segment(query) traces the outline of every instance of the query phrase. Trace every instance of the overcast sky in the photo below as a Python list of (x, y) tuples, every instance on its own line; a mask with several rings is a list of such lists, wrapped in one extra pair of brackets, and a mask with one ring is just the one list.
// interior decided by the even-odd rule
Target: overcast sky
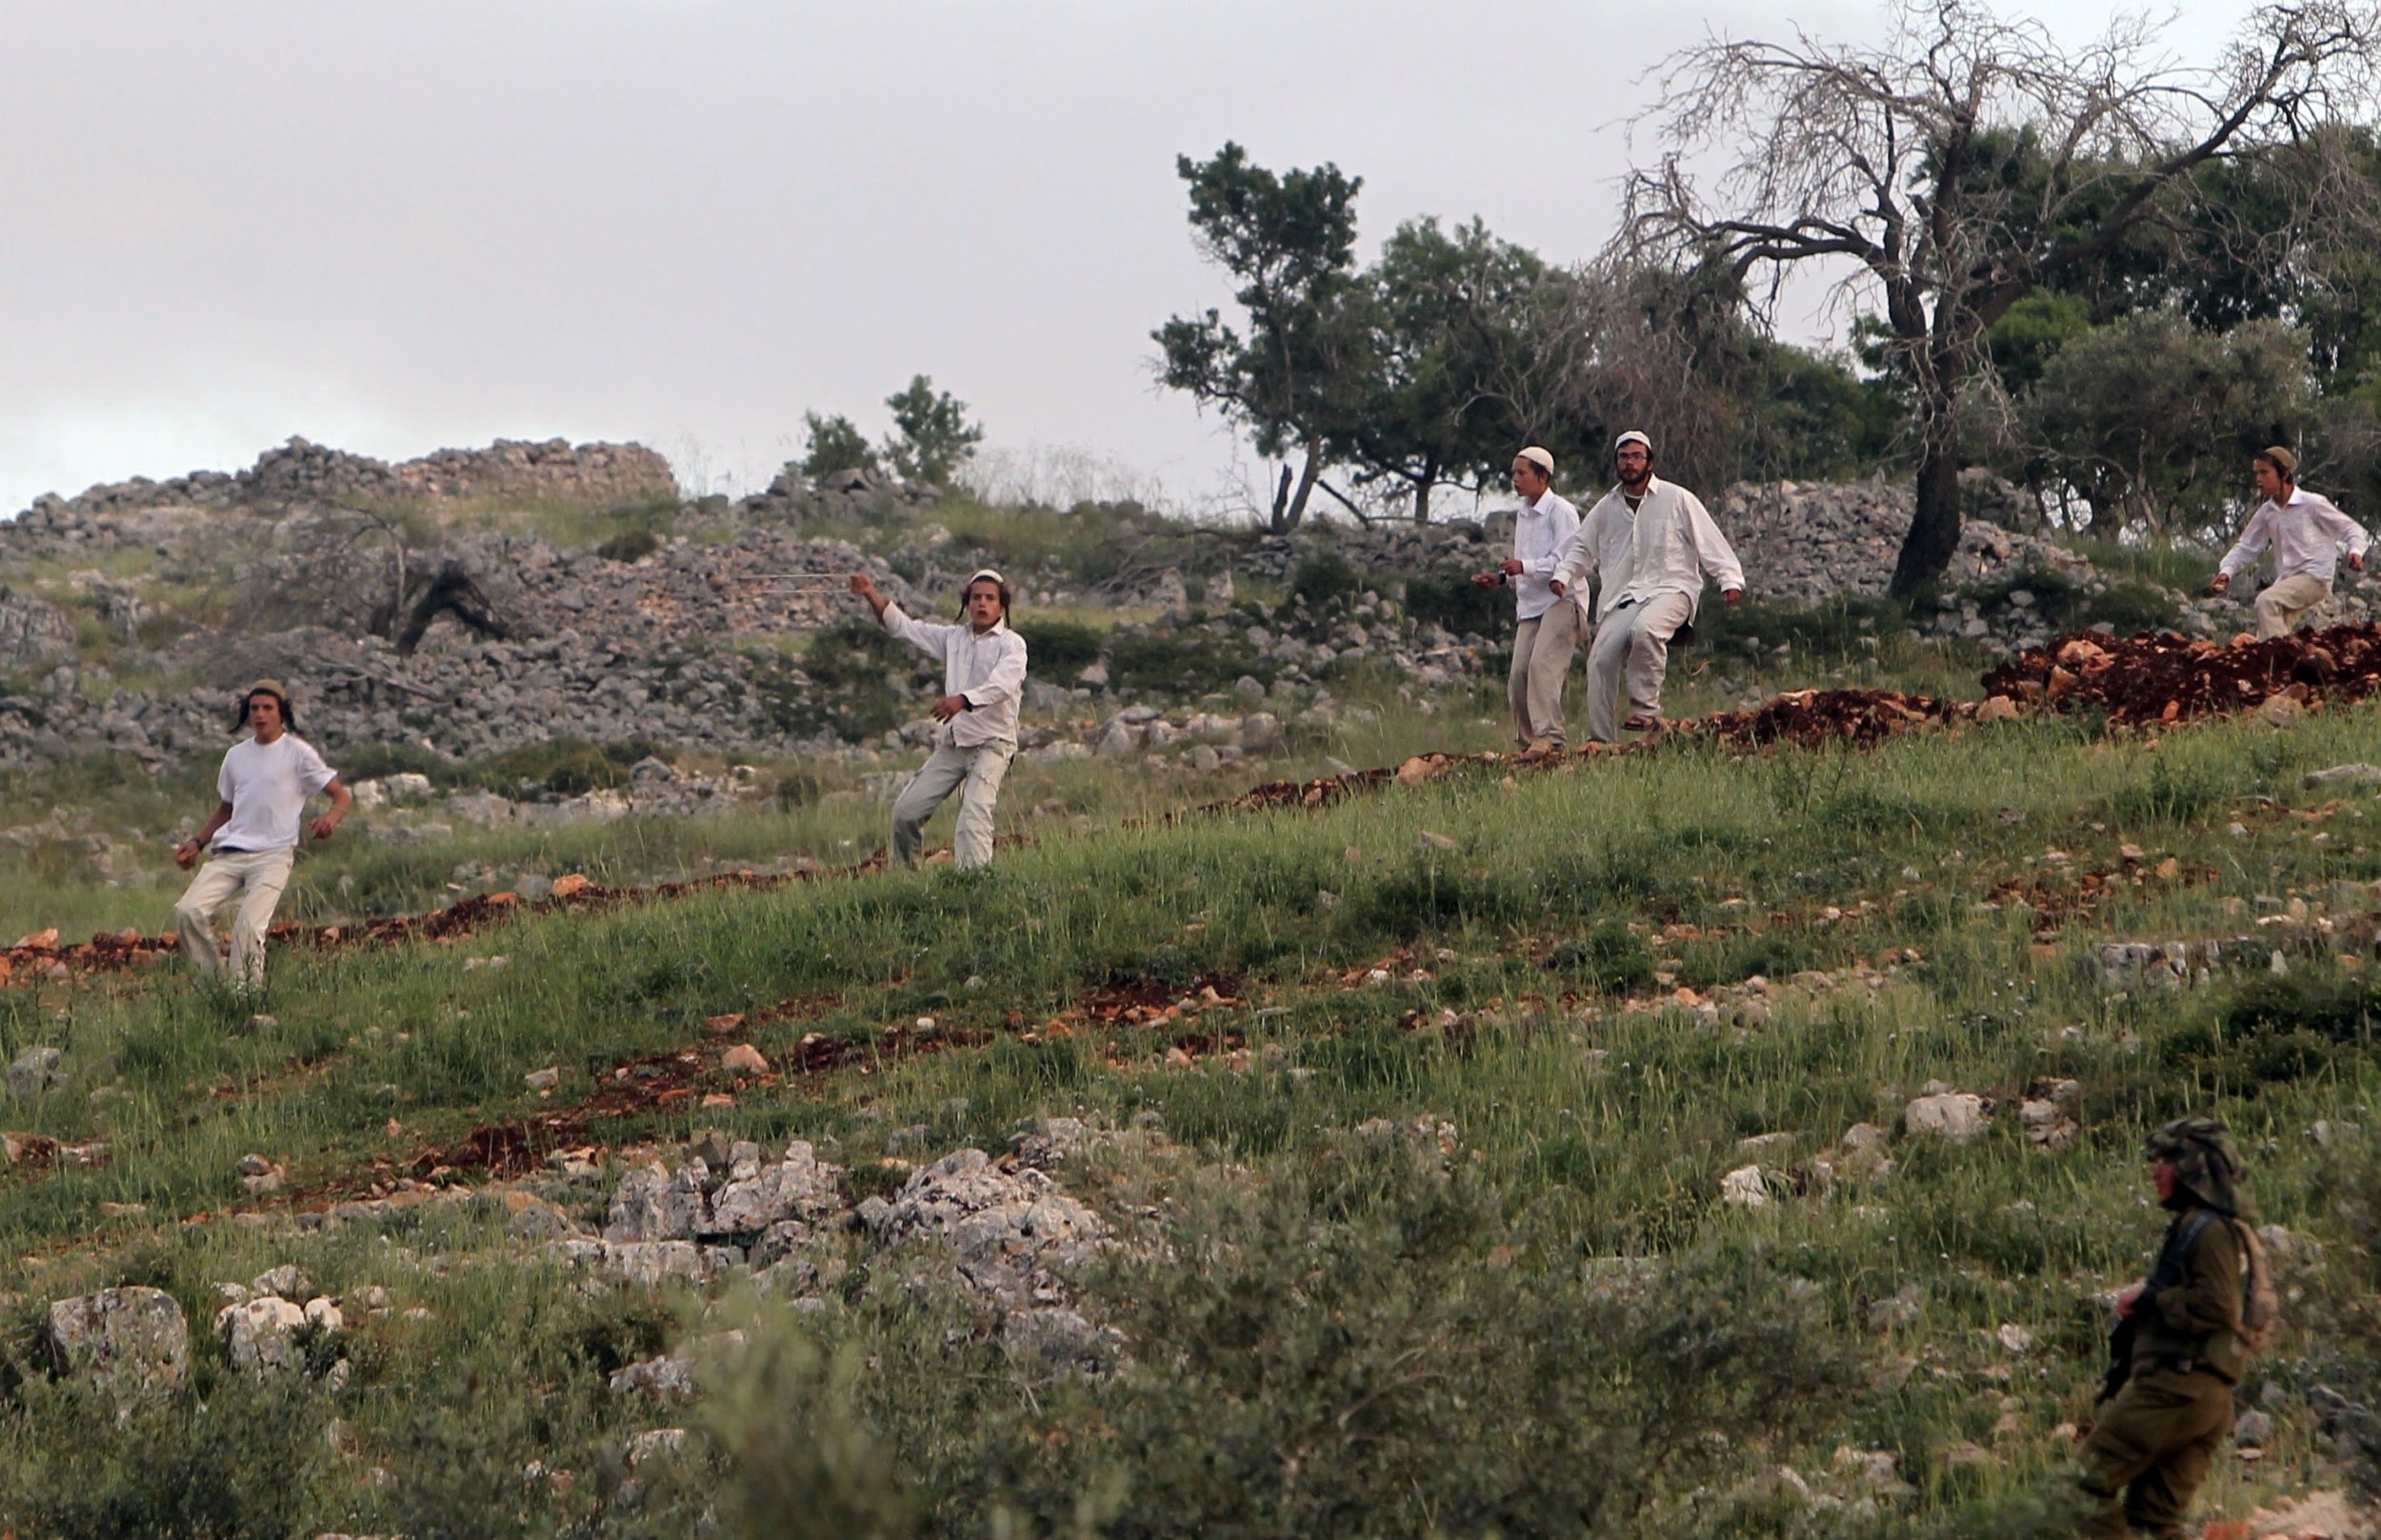
[[(1150, 382), (1150, 329), (1229, 296), (1191, 247), (1173, 159), (1236, 139), (1271, 169), (1332, 162), (1366, 180), (1358, 205), (1368, 250), (1407, 216), (1471, 217), (1558, 262), (1591, 256), (1610, 233), (1626, 117), (1643, 102), (1647, 67), (1711, 31), (1871, 38), (1884, 30), (1881, 5), (1404, 0), (0, 0), (10, 131), (0, 186), (0, 518), (40, 494), (129, 476), (237, 468), (290, 434), (392, 459), (504, 437), (637, 438), (669, 453), (686, 482), (746, 490), (799, 450), (803, 410), (840, 411), (881, 432), (884, 397), (922, 371), (970, 403), (995, 449), (1022, 456), (1094, 455), (1186, 507), (1211, 499), (1235, 460), (1231, 434)], [(2205, 61), (2249, 4), (2203, 0), (2171, 34), (2185, 57)], [(2111, 8), (2084, 0), (2037, 10), (2087, 36)]]

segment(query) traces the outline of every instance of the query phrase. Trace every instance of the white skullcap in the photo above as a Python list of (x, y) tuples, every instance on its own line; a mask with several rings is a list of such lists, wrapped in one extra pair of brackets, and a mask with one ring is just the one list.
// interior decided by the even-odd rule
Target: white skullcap
[(1554, 470), (1554, 459), (1547, 449), (1533, 445), (1519, 450), (1516, 457), (1535, 465), (1551, 479)]
[(1644, 447), (1650, 455), (1654, 449), (1649, 436), (1641, 430), (1631, 430), (1623, 432), (1615, 439), (1613, 447), (1615, 452), (1623, 446), (1633, 442)]

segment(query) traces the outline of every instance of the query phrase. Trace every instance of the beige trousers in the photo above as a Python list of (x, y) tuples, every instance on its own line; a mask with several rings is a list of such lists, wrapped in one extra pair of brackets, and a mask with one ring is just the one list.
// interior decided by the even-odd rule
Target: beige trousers
[(1658, 713), (1670, 639), (1693, 612), (1692, 597), (1672, 591), (1617, 609), (1608, 609), (1599, 616), (1587, 665), (1589, 731), (1592, 741), (1618, 742), (1620, 714), (1615, 706), (1625, 683), (1631, 715)]
[(1570, 597), (1560, 597), (1541, 616), (1517, 623), (1508, 689), (1518, 742), (1525, 747), (1543, 737), (1561, 747), (1566, 736), (1561, 703), (1564, 683), (1576, 649), (1580, 625), (1580, 609)]
[(905, 866), (916, 866), (919, 857), (922, 827), (952, 791), (964, 788), (953, 841), (955, 865), (963, 870), (989, 865), (992, 855), (994, 805), (1014, 748), (992, 742), (969, 748), (938, 747), (898, 795), (892, 812), (892, 850), (895, 859)]
[(2260, 640), (2285, 635), (2294, 629), (2300, 618), (2324, 601), (2331, 593), (2331, 584), (2310, 575), (2302, 574), (2277, 580), (2257, 595), (2253, 607), (2257, 621), (2257, 636)]
[(294, 850), (286, 849), (258, 852), (218, 853), (203, 864), (174, 910), (181, 950), (203, 979), (221, 978), (225, 966), (213, 930), (215, 916), (235, 895), (241, 895), (234, 921), (228, 983), (237, 991), (259, 990), (263, 984), (265, 935), (291, 871)]

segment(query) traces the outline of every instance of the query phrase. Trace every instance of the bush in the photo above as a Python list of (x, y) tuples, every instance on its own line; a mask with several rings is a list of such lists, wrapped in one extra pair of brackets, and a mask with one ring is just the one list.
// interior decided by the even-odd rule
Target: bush
[(173, 1535), (198, 1540), (281, 1539), (298, 1531), (310, 1486), (332, 1457), (320, 1427), (325, 1411), (305, 1381), (260, 1383), (247, 1374), (220, 1377), (204, 1402), (186, 1394), (120, 1418), (103, 1397), (71, 1383), (30, 1382), (21, 1388), (0, 1470), (0, 1527), (67, 1540), (110, 1540), (128, 1535)]
[(400, 741), (388, 742), (353, 741), (331, 755), (342, 781), (351, 786), (357, 782), (400, 773), (420, 773), (442, 785), (453, 784), (461, 777), (461, 768), (455, 761), (423, 745)]
[(500, 794), (515, 795), (525, 789), (542, 790), (557, 796), (573, 796), (624, 784), (632, 766), (646, 757), (669, 757), (668, 747), (651, 738), (639, 737), (599, 745), (567, 734), (473, 760), (463, 768), (462, 780)]
[(1101, 652), (1103, 637), (1098, 630), (1079, 623), (1061, 620), (1040, 619), (1017, 624), (1014, 628), (1028, 645), (1030, 668), (1037, 672), (1046, 670), (1072, 673), (1097, 660)]
[(1405, 590), (1405, 610), (1417, 624), (1436, 624), (1456, 634), (1495, 635), (1512, 616), (1512, 601), (1510, 590), (1481, 588), (1463, 573), (1432, 573), (1409, 579)]
[(1108, 650), (1112, 686), (1147, 691), (1190, 695), (1228, 689), (1241, 676), (1252, 676), (1270, 685), (1275, 667), (1238, 641), (1223, 642), (1200, 632), (1171, 633), (1152, 632), (1112, 636)]
[(1559, 944), (1549, 958), (1548, 967), (1605, 992), (1622, 994), (1652, 984), (1655, 961), (1646, 940), (1616, 920), (1598, 926), (1584, 937)]
[(1308, 556), (1295, 570), (1290, 582), (1290, 592), (1293, 599), (1302, 599), (1310, 607), (1319, 609), (1335, 600), (1349, 601), (1363, 590), (1362, 576), (1348, 560), (1334, 551), (1326, 550)]
[(659, 550), (662, 544), (661, 536), (650, 529), (634, 528), (623, 531), (604, 541), (595, 548), (595, 553), (604, 559), (621, 563), (632, 563)]
[(1816, 1290), (1798, 1289), (1759, 1260), (1705, 1249), (1598, 1270), (1580, 1267), (1575, 1237), (1547, 1238), (1542, 1258), (1509, 1224), (1513, 1197), (1403, 1119), (1385, 1119), (1337, 1136), (1318, 1154), (1246, 1170), (1185, 1170), (1141, 1243), (1118, 1249), (1088, 1282), (1107, 1328), (1085, 1345), (1104, 1371), (1073, 1372), (1074, 1356), (1010, 1355), (930, 1286), (870, 1292), (848, 1312), (763, 1323), (707, 1419), (727, 1457), (710, 1493), (727, 1533), (975, 1533), (1129, 1535), (1558, 1534), (1593, 1537), (1702, 1532), (1699, 1490), (1741, 1474), (1746, 1449), (1793, 1461), (1856, 1391), (1860, 1363), (1829, 1334)]
[(859, 742), (900, 725), (913, 713), (909, 685), (914, 670), (927, 660), (870, 621), (851, 617), (815, 634), (799, 668), (780, 659), (755, 669), (750, 681), (772, 730), (799, 737), (830, 732), (848, 742)]

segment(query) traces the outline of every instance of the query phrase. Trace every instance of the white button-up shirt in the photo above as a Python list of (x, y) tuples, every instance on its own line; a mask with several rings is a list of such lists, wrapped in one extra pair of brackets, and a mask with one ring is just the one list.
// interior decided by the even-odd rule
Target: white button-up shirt
[(1581, 523), (1576, 506), (1549, 490), (1517, 513), (1513, 541), (1513, 558), (1522, 564), (1522, 572), (1508, 579), (1515, 593), (1517, 622), (1540, 618), (1556, 601), (1550, 586), (1562, 551)]
[(2220, 565), (2220, 571), (2230, 579), (2253, 567), (2268, 543), (2275, 547), (2276, 580), (2305, 575), (2329, 583), (2334, 578), (2339, 545), (2345, 544), (2351, 552), (2361, 557), (2369, 548), (2368, 532), (2322, 495), (2295, 487), (2284, 504), (2268, 499), (2259, 506)]
[(1699, 500), (1690, 490), (1652, 477), (1639, 506), (1632, 511), (1623, 491), (1616, 487), (1591, 509), (1563, 551), (1553, 575), (1571, 590), (1594, 572), (1602, 577), (1593, 613), (1601, 618), (1624, 602), (1640, 603), (1661, 593), (1677, 592), (1698, 602), (1707, 571), (1723, 590), (1744, 589), (1744, 572), (1730, 545)]
[(939, 727), (935, 742), (961, 749), (994, 743), (1016, 748), (1021, 697), (1029, 661), (1026, 641), (1002, 620), (979, 635), (969, 622), (940, 625), (910, 618), (896, 604), (889, 604), (880, 618), (886, 631), (944, 661), (946, 693), (964, 695), (971, 707)]

